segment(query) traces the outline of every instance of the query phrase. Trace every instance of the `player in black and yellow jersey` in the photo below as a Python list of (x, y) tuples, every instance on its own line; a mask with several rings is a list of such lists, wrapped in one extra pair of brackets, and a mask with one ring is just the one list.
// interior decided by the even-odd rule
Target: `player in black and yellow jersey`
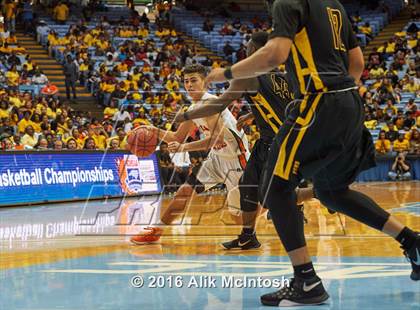
[[(175, 121), (180, 122), (190, 119), (200, 118), (219, 113), (229, 106), (233, 100), (246, 97), (252, 112), (239, 118), (237, 126), (242, 126), (247, 122), (254, 119), (260, 133), (260, 138), (255, 144), (239, 184), (240, 194), (240, 203), (243, 228), (238, 238), (222, 244), (225, 249), (238, 249), (245, 250), (259, 248), (260, 244), (256, 237), (255, 226), (260, 211), (259, 204), (259, 186), (264, 166), (267, 161), (268, 151), (275, 136), (284, 122), (288, 105), (292, 102), (294, 95), (289, 83), (296, 84), (287, 80), (281, 70), (275, 69), (268, 73), (254, 78), (238, 80), (233, 80), (227, 90), (219, 98), (211, 99), (209, 103), (199, 108), (175, 116)], [(266, 44), (269, 34), (265, 32), (257, 32), (252, 35), (247, 47), (247, 56), (251, 55)], [(301, 201), (313, 198), (313, 189), (298, 189), (298, 200)]]
[(277, 134), (269, 152), (267, 168), (264, 173), (261, 190), (266, 194), (264, 203), (270, 210), (275, 227), (293, 265), (294, 275), (290, 285), (260, 298), (263, 305), (282, 306), (319, 304), (330, 298), (314, 268), (306, 244), (304, 233), (303, 217), (296, 207), (296, 187), (300, 179), (312, 177), (317, 197), (329, 208), (347, 215), (396, 239), (401, 245), (412, 266), (411, 280), (420, 280), (420, 235), (404, 226), (367, 196), (349, 188), (359, 172), (374, 165), (374, 150), (371, 136), (364, 126), (364, 111), (363, 102), (356, 87), (364, 68), (363, 55), (344, 9), (338, 0), (274, 0), (269, 2), (273, 20), (273, 30), (267, 44), (251, 56), (226, 69), (213, 69), (207, 77), (207, 82), (220, 82), (231, 79), (240, 79), (258, 76), (289, 60), (293, 65), (302, 97), (298, 107), (290, 114)]

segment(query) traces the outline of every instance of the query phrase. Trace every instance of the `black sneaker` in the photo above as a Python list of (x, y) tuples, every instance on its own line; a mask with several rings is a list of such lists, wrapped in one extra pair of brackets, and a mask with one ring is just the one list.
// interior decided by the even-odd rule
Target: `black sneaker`
[(242, 234), (238, 236), (238, 238), (231, 241), (222, 243), (222, 247), (226, 249), (226, 250), (237, 249), (243, 250), (256, 249), (260, 247), (261, 245), (259, 241), (257, 240), (256, 235), (255, 233), (251, 234), (242, 233)]
[(278, 291), (261, 296), (261, 303), (268, 306), (289, 307), (291, 306), (318, 305), (323, 303), (330, 297), (323, 286), (320, 278), (317, 276), (310, 280), (305, 280), (298, 278), (292, 278), (290, 281), (290, 286), (285, 286)]
[(410, 277), (413, 281), (417, 281), (420, 280), (420, 233), (417, 233), (417, 237), (414, 243), (410, 249), (404, 251), (404, 254), (410, 262), (412, 266), (412, 272), (410, 276)]

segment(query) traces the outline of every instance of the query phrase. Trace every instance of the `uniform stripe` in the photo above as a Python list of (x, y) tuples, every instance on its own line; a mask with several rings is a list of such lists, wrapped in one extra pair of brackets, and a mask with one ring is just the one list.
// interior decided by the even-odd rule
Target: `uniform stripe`
[[(315, 86), (315, 90), (320, 90), (324, 89), (324, 85), (321, 79), (320, 79), (314, 59), (311, 44), (307, 32), (305, 27), (295, 36), (294, 45), (297, 49), (292, 48), (292, 53), (299, 81), (302, 94), (306, 94), (306, 86), (305, 81), (301, 82), (305, 75), (306, 76), (309, 75)], [(303, 69), (299, 59), (299, 54), (302, 56), (308, 67)]]
[[(264, 120), (272, 129), (274, 133), (278, 133), (279, 127), (283, 124), (282, 122), (266, 99), (259, 93), (256, 95), (251, 97), (254, 103), (260, 114)], [(261, 106), (265, 108), (269, 113), (267, 114), (262, 110)], [(270, 120), (274, 119), (277, 124), (276, 124)]]
[[(296, 153), (306, 132), (309, 127), (308, 126), (311, 122), (315, 111), (317, 107), (322, 96), (322, 94), (318, 94), (315, 98), (305, 118), (299, 117), (296, 121), (295, 125), (291, 127), (289, 132), (284, 140), (281, 145), (279, 154), (278, 159), (275, 165), (274, 174), (280, 177), (285, 180), (289, 180), (292, 165), (295, 159)], [(292, 148), (289, 155), (287, 153), (287, 146), (291, 144), (289, 144), (289, 139), (292, 144)], [(294, 139), (290, 137), (292, 132), (298, 132), (297, 137)], [(306, 105), (310, 96), (305, 96), (303, 103)], [(300, 128), (295, 128), (298, 124)]]
[(247, 162), (246, 155), (247, 151), (244, 144), (242, 139), (232, 130), (229, 129), (234, 137), (238, 145), (238, 147), (241, 153), (238, 157), (239, 163), (242, 169), (244, 170), (246, 166)]
[(301, 93), (304, 94), (306, 93), (306, 86), (303, 74), (302, 73), (302, 68), (301, 66), (298, 52), (294, 44), (291, 48), (292, 53), (293, 61), (298, 79)]

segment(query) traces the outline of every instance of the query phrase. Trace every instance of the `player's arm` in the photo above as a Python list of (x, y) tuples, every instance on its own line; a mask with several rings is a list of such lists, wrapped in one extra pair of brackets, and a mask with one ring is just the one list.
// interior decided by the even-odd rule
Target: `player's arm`
[(220, 113), (230, 105), (233, 101), (241, 98), (246, 91), (251, 92), (257, 91), (259, 86), (258, 79), (254, 78), (249, 78), (251, 79), (232, 80), (229, 87), (222, 95), (217, 98), (207, 100), (206, 104), (187, 112), (178, 114), (174, 119), (175, 122), (184, 122), (185, 120), (201, 118)]
[(205, 135), (206, 135), (205, 139), (188, 143), (182, 144), (175, 142), (169, 143), (168, 148), (169, 152), (181, 152), (198, 151), (203, 150), (205, 151), (210, 149), (215, 146), (223, 145), (223, 122), (220, 121), (219, 115), (214, 115), (206, 118), (209, 127), (209, 131), (205, 131)]
[(360, 47), (355, 47), (357, 48), (350, 49), (348, 54), (349, 58), (349, 67), (348, 72), (349, 70), (349, 75), (353, 77), (354, 78), (356, 83), (358, 83), (362, 75), (364, 68), (364, 60), (362, 51)]
[(356, 83), (358, 83), (362, 75), (364, 68), (364, 59), (362, 51), (360, 47), (356, 36), (352, 29), (352, 25), (349, 19), (347, 18), (345, 19), (346, 25), (344, 32), (344, 38), (345, 45), (348, 51), (349, 65), (348, 71), (349, 75), (353, 77)]
[[(273, 18), (273, 30), (270, 35), (270, 39), (265, 46), (260, 49), (251, 56), (237, 63), (231, 67), (231, 74), (234, 79), (242, 79), (257, 76), (268, 72), (286, 61), (289, 56), (293, 41), (299, 30), (303, 27), (305, 19), (307, 18), (308, 6), (307, 2), (303, 0), (283, 0), (281, 1), (275, 1), (271, 11)], [(207, 76), (207, 82), (221, 82), (226, 80), (228, 76), (226, 75), (227, 71), (224, 69), (215, 69)]]
[(158, 138), (158, 140), (167, 142), (168, 143), (174, 142), (183, 143), (187, 138), (192, 128), (196, 126), (194, 124), (192, 121), (188, 121), (183, 123), (181, 123), (176, 132), (164, 130), (161, 129), (153, 126), (141, 126), (138, 128), (146, 128), (149, 130), (153, 131), (157, 134)]

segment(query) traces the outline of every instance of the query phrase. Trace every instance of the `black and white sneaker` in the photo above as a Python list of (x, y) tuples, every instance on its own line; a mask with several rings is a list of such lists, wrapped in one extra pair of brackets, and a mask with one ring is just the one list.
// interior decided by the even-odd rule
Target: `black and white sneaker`
[(238, 238), (231, 241), (226, 242), (222, 243), (222, 247), (227, 250), (236, 249), (244, 250), (255, 249), (260, 248), (261, 244), (260, 243), (257, 239), (255, 233), (251, 234), (241, 233), (242, 234), (238, 236)]
[(417, 281), (420, 280), (420, 233), (417, 233), (417, 237), (414, 243), (410, 249), (404, 251), (404, 254), (410, 262), (412, 266), (412, 272), (410, 276), (410, 277), (413, 281)]
[(261, 296), (261, 304), (268, 306), (289, 307), (293, 306), (316, 305), (324, 303), (329, 297), (329, 296), (323, 286), (320, 278), (317, 276), (310, 280), (306, 280), (298, 278), (291, 278), (289, 286), (285, 286), (278, 291)]

